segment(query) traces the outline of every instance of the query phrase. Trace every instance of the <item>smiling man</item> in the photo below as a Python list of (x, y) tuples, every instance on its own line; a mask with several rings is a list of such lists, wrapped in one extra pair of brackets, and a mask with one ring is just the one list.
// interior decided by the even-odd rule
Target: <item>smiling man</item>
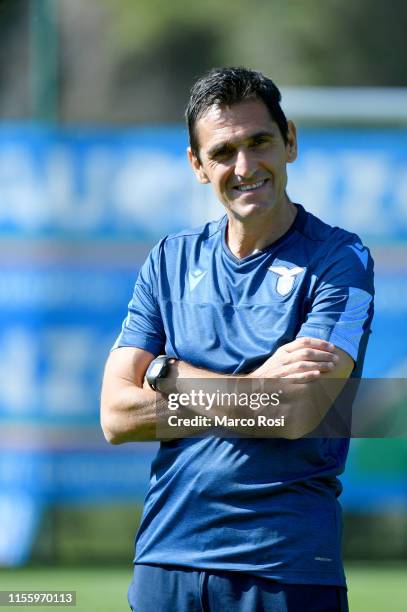
[[(340, 475), (344, 468), (349, 441), (339, 438), (303, 437), (318, 428), (326, 415), (315, 397), (315, 383), (360, 377), (373, 313), (373, 265), (368, 251), (355, 235), (338, 228), (332, 228), (289, 199), (287, 192), (287, 165), (297, 158), (296, 129), (281, 110), (279, 91), (272, 81), (261, 74), (244, 68), (214, 69), (194, 83), (186, 113), (190, 139), (188, 157), (198, 181), (211, 184), (227, 215), (200, 228), (165, 237), (150, 253), (140, 272), (124, 325), (107, 361), (102, 390), (101, 415), (104, 434), (112, 444), (157, 439), (157, 404), (188, 390), (188, 379), (219, 379), (228, 376), (252, 379), (291, 379), (299, 390), (274, 438), (193, 437), (162, 441), (152, 468), (151, 480), (136, 544), (135, 575), (129, 590), (130, 607), (138, 611), (234, 611), (323, 612), (347, 610), (346, 584), (341, 559)], [(281, 416), (275, 407), (268, 415), (272, 421)]]

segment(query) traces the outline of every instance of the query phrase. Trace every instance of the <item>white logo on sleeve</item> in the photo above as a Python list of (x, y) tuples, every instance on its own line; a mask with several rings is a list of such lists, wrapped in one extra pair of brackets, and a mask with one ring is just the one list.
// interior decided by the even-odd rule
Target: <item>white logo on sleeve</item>
[(206, 275), (207, 271), (203, 271), (199, 269), (195, 269), (195, 270), (189, 272), (188, 276), (189, 286), (190, 291), (192, 292), (203, 278)]
[(294, 286), (295, 279), (300, 273), (305, 271), (305, 268), (299, 267), (288, 268), (284, 266), (270, 266), (268, 269), (273, 272), (279, 276), (276, 286), (277, 293), (283, 296), (288, 295), (292, 290)]

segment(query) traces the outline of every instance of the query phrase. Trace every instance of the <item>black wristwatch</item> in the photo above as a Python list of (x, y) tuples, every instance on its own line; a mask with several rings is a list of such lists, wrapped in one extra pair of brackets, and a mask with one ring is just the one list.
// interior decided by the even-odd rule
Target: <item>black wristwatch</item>
[(157, 392), (157, 381), (167, 376), (169, 369), (170, 362), (175, 362), (174, 358), (164, 355), (160, 355), (153, 360), (150, 364), (146, 372), (145, 376), (148, 383), (153, 390)]

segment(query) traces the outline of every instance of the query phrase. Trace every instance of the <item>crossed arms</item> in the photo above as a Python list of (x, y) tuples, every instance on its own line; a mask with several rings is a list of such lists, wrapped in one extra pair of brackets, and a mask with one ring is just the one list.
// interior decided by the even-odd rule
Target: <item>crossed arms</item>
[[(170, 369), (170, 375), (165, 380), (162, 393), (158, 394), (151, 390), (144, 378), (148, 366), (154, 357), (152, 353), (138, 348), (122, 347), (112, 351), (107, 361), (104, 374), (101, 397), (101, 423), (106, 440), (114, 445), (126, 442), (156, 440), (157, 401), (166, 402), (166, 396), (170, 393), (183, 391), (188, 380), (201, 378), (226, 379), (226, 375), (195, 367), (183, 361), (177, 361)], [(346, 352), (323, 340), (307, 337), (301, 337), (281, 347), (258, 368), (251, 373), (243, 376), (254, 379), (289, 379), (294, 383), (290, 405), (291, 414), (287, 420), (288, 424), (278, 436), (293, 439), (302, 437), (317, 427), (340, 391), (351, 373), (354, 366), (353, 360)], [(326, 390), (324, 401), (316, 401), (316, 388), (320, 398), (322, 389)], [(334, 387), (331, 384), (324, 386), (324, 382), (334, 380), (338, 383)], [(318, 387), (314, 386), (315, 381), (320, 381)]]

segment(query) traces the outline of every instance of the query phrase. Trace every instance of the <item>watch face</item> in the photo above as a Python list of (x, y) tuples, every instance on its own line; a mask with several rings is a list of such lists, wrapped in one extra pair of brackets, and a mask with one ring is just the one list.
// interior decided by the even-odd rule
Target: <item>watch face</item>
[(153, 379), (154, 378), (158, 376), (160, 372), (162, 367), (162, 363), (158, 362), (159, 363), (154, 363), (150, 371), (150, 375)]

